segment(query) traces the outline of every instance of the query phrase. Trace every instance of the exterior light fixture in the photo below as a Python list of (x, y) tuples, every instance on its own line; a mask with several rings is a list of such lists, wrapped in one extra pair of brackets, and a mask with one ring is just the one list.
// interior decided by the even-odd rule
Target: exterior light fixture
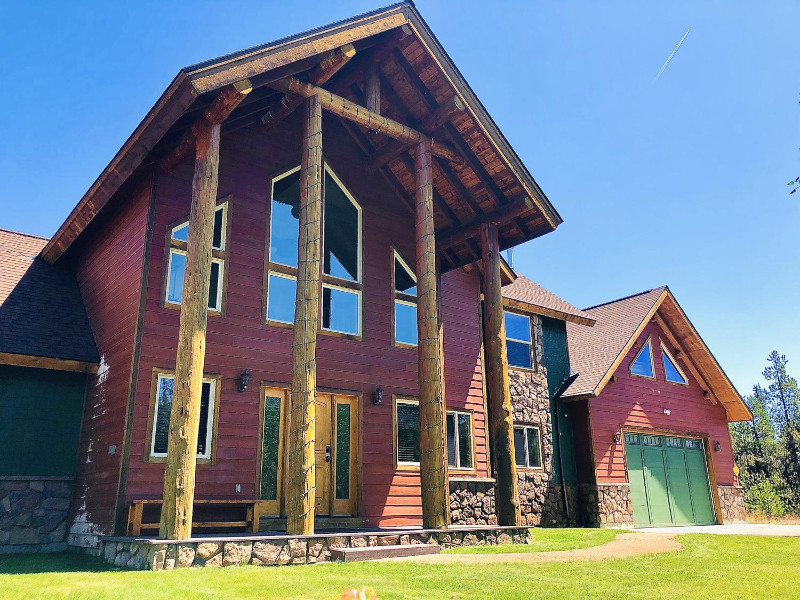
[(671, 410), (667, 408), (663, 408), (663, 414), (667, 416), (671, 415)]
[(372, 405), (381, 405), (383, 397), (384, 391), (383, 387), (379, 385), (373, 390), (372, 395)]
[(713, 447), (715, 452), (720, 452), (721, 450), (721, 445), (719, 441), (718, 440), (714, 442)]
[(252, 377), (251, 371), (248, 369), (244, 369), (240, 375), (238, 382), (238, 391), (243, 392), (247, 389)]
[(621, 443), (621, 433), (618, 431), (614, 433), (613, 440), (614, 444), (618, 444), (617, 445)]

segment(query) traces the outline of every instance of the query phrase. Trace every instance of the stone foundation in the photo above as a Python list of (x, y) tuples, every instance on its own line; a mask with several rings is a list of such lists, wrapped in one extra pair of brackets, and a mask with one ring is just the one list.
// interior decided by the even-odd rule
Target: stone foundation
[(0, 479), (0, 554), (44, 552), (54, 552), (66, 550), (67, 519), (71, 493), (71, 482), (61, 480), (23, 479)]
[(722, 485), (718, 486), (718, 492), (723, 521), (724, 524), (733, 523), (740, 523), (745, 522), (746, 512), (743, 495), (743, 489), (739, 486), (725, 486)]
[(630, 484), (583, 484), (579, 485), (580, 506), (585, 525), (590, 526), (606, 526), (610, 527), (633, 526), (633, 510), (630, 491)]
[(502, 527), (487, 527), (440, 530), (411, 530), (391, 532), (355, 533), (321, 536), (267, 536), (199, 538), (191, 541), (179, 542), (125, 538), (107, 538), (102, 541), (101, 554), (107, 562), (121, 568), (158, 571), (192, 567), (215, 567), (241, 565), (274, 566), (330, 562), (330, 549), (338, 548), (419, 544), (436, 544), (446, 548), (465, 545), (526, 544), (532, 542), (528, 528)]
[(494, 481), (485, 479), (469, 481), (465, 479), (460, 480), (450, 479), (450, 505), (451, 523), (455, 525), (497, 525), (494, 500), (495, 498)]

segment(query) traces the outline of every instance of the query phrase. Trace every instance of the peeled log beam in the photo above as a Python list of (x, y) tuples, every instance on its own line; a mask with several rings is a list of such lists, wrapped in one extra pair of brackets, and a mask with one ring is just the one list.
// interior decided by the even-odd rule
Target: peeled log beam
[(488, 399), (496, 478), (495, 503), (498, 526), (517, 526), (521, 520), (519, 502), (513, 431), (513, 415), (510, 396), (501, 281), (500, 254), (497, 228), (492, 225), (483, 225), (480, 231), (483, 266), (482, 272), (483, 314), (485, 341), (485, 358), (486, 388)]
[[(314, 85), (323, 85), (345, 65), (357, 52), (352, 44), (347, 44), (330, 52), (317, 66), (313, 71), (309, 79)], [(292, 113), (302, 104), (303, 98), (293, 95), (284, 95), (276, 108), (270, 110), (262, 117), (261, 124), (267, 127), (273, 127), (282, 121)]]
[(168, 444), (159, 535), (161, 539), (185, 540), (191, 538), (196, 459), (205, 349), (214, 217), (216, 206), (219, 154), (220, 124), (202, 121), (197, 133), (195, 167), (189, 223), (185, 274), (179, 326), (175, 375), (168, 438)]
[(319, 99), (315, 96), (306, 100), (304, 110), (300, 179), (299, 229), (298, 250), (298, 268), (292, 352), (292, 384), (290, 398), (290, 422), (287, 500), (286, 505), (287, 533), (297, 535), (311, 535), (314, 531), (315, 500), (316, 494), (315, 485), (316, 347), (319, 307), (322, 201), (322, 114)]
[(289, 77), (270, 83), (270, 86), (282, 92), (308, 98), (315, 95), (319, 97), (323, 109), (362, 126), (371, 131), (377, 132), (410, 145), (415, 146), (425, 140), (430, 144), (433, 155), (460, 165), (463, 161), (460, 155), (446, 145), (436, 141), (416, 130), (408, 126), (376, 113), (324, 89), (293, 77)]
[(441, 250), (455, 246), (479, 235), (481, 227), (486, 224), (498, 227), (507, 223), (513, 219), (531, 211), (535, 208), (534, 202), (529, 198), (525, 197), (512, 202), (465, 225), (442, 233), (437, 239), (437, 247)]
[(175, 147), (161, 159), (159, 165), (162, 172), (170, 172), (195, 146), (196, 140), (201, 130), (205, 128), (208, 123), (215, 124), (221, 124), (239, 104), (252, 90), (252, 83), (247, 79), (243, 79), (223, 88), (211, 104), (183, 135)]
[(415, 228), (416, 234), (416, 271), (418, 295), (417, 309), (418, 341), (419, 427), (421, 496), (424, 528), (446, 528), (449, 523), (449, 491), (446, 450), (445, 446), (443, 361), (441, 353), (437, 285), (431, 147), (426, 139), (417, 146), (415, 167), (416, 201)]
[(366, 92), (366, 107), (372, 112), (379, 114), (381, 113), (381, 99), (380, 78), (378, 72), (378, 64), (373, 61), (370, 65), (367, 75), (365, 88)]

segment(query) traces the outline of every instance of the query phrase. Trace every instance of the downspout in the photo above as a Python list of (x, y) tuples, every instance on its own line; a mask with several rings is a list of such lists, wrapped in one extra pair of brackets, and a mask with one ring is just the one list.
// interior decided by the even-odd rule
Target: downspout
[(571, 373), (561, 384), (556, 391), (553, 397), (553, 401), (555, 410), (555, 420), (553, 424), (555, 431), (555, 435), (558, 440), (558, 450), (557, 454), (558, 466), (562, 481), (562, 495), (567, 519), (569, 520), (571, 516), (570, 504), (568, 500), (567, 488), (563, 464), (563, 445), (560, 436), (560, 413), (559, 400), (569, 387), (578, 377), (579, 373)]

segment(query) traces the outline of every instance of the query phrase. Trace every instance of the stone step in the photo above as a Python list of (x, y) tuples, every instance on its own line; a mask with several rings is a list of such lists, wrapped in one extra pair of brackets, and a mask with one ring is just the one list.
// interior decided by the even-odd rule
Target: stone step
[(349, 562), (354, 562), (424, 555), (439, 554), (441, 550), (440, 545), (430, 544), (415, 544), (413, 545), (399, 545), (377, 546), (331, 549), (331, 559), (336, 561)]

